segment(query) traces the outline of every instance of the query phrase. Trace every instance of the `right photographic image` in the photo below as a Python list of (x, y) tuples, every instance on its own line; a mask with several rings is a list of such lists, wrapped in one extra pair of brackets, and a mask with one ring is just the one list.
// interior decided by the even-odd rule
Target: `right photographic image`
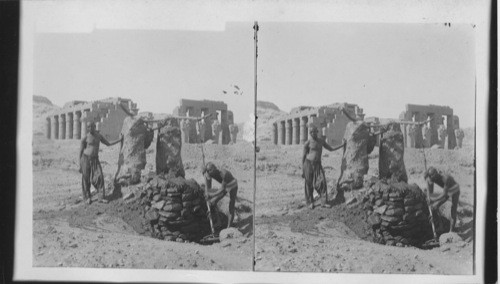
[(259, 22), (258, 38), (256, 132), (255, 253), (255, 271), (344, 273), (466, 275), (475, 275), (476, 230), (475, 137), (476, 90), (475, 25), (466, 23), (405, 24), (397, 23)]

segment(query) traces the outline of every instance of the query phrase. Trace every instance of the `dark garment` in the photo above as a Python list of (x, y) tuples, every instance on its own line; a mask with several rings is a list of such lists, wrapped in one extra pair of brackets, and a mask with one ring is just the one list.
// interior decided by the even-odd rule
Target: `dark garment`
[(313, 194), (314, 188), (320, 196), (322, 200), (321, 199), (322, 204), (326, 203), (327, 199), (327, 185), (324, 171), (322, 167), (321, 162), (315, 162), (305, 159), (303, 166), (303, 172), (305, 180), (305, 197), (307, 205), (314, 203)]
[(103, 199), (105, 194), (104, 189), (104, 179), (100, 162), (98, 156), (90, 157), (84, 154), (83, 154), (80, 159), (82, 174), (82, 184), (83, 198), (86, 200), (91, 198), (90, 188), (92, 184), (97, 190), (99, 195), (98, 196), (99, 199)]

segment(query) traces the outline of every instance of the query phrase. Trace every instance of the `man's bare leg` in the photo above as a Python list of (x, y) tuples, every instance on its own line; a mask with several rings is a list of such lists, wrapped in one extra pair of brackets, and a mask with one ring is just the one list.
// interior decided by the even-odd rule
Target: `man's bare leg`
[(230, 191), (229, 214), (229, 218), (227, 228), (230, 228), (232, 225), (234, 220), (235, 212), (235, 205), (237, 193), (238, 188), (236, 188)]
[(457, 212), (459, 197), (459, 193), (458, 193), (452, 197), (452, 203), (450, 215), (451, 215), (450, 226), (450, 232), (452, 232), (454, 231), (457, 219)]
[(331, 208), (331, 205), (327, 203), (328, 199), (326, 188), (321, 194), (320, 199), (321, 197), (321, 207), (326, 208)]

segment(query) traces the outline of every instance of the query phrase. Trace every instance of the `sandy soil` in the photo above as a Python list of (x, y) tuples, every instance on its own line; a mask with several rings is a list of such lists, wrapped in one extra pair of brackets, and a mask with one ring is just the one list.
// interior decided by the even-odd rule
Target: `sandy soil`
[[(151, 238), (144, 229), (144, 221), (138, 204), (117, 198), (106, 204), (93, 203), (89, 207), (81, 203), (81, 176), (78, 172), (77, 159), (80, 141), (52, 141), (43, 137), (43, 114), (56, 106), (42, 106), (34, 104), (33, 177), (33, 266), (150, 268), (165, 269), (252, 270), (252, 258), (255, 251), (255, 271), (304, 271), (344, 273), (363, 273), (473, 274), (473, 218), (467, 214), (472, 210), (474, 202), (474, 150), (471, 129), (467, 130), (463, 150), (426, 150), (427, 163), (452, 174), (461, 185), (459, 231), (465, 242), (429, 250), (383, 246), (370, 242), (370, 229), (359, 206), (337, 205), (330, 209), (317, 208), (312, 211), (302, 207), (304, 197), (300, 163), (302, 146), (276, 146), (269, 143), (270, 124), (260, 121), (258, 126), (257, 183), (255, 206), (255, 236), (253, 230), (253, 200), (254, 154), (252, 144), (242, 141), (234, 145), (205, 145), (206, 160), (231, 170), (239, 182), (236, 226), (243, 233), (243, 237), (208, 246), (191, 243), (168, 242)], [(182, 154), (187, 177), (202, 183), (201, 168), (201, 153), (199, 145), (183, 145)], [(424, 162), (422, 150), (406, 149), (405, 162), (410, 182), (423, 187)], [(108, 147), (102, 146), (100, 157), (107, 186), (115, 173), (120, 146)], [(339, 174), (341, 151), (323, 153), (323, 163), (330, 190)], [(259, 117), (270, 120), (283, 114), (276, 109), (271, 113), (258, 110)], [(378, 148), (370, 156), (370, 173), (377, 170)], [(154, 168), (154, 143), (147, 152), (148, 167)]]
[[(229, 169), (239, 181), (238, 199), (235, 207), (245, 210), (238, 210), (236, 227), (244, 234), (241, 238), (226, 240), (220, 243), (206, 246), (195, 243), (183, 243), (163, 241), (151, 238), (144, 229), (144, 220), (140, 212), (140, 206), (134, 202), (128, 203), (120, 198), (113, 199), (109, 204), (94, 203), (85, 206), (81, 200), (81, 176), (78, 172), (77, 158), (80, 144), (78, 140), (54, 141), (44, 138), (41, 130), (34, 131), (33, 155), (33, 266), (154, 268), (161, 269), (243, 270), (252, 270), (253, 242), (253, 216), (251, 210), (253, 206), (253, 146), (243, 141), (233, 145), (205, 145), (206, 160)], [(193, 178), (202, 184), (201, 167), (202, 163), (200, 146), (196, 145), (183, 145), (182, 152), (187, 178)], [(119, 146), (107, 147), (103, 145), (99, 153), (107, 187), (116, 171), (119, 150)], [(147, 151), (147, 167), (154, 167), (155, 143)], [(34, 121), (34, 125), (44, 125)]]
[[(424, 250), (411, 247), (403, 248), (380, 245), (370, 242), (370, 227), (366, 222), (360, 205), (336, 205), (330, 209), (316, 207), (313, 211), (303, 207), (304, 197), (304, 181), (301, 177), (301, 165), (302, 145), (278, 146), (264, 140), (259, 143), (260, 151), (257, 155), (257, 182), (255, 222), (256, 271), (303, 271), (322, 272), (445, 274), (473, 274), (473, 219), (470, 215), (474, 202), (474, 153), (471, 139), (467, 139), (461, 150), (425, 149), (427, 164), (448, 172), (455, 177), (461, 187), (459, 211), (459, 235), (466, 240), (458, 245), (448, 245), (430, 250)], [(405, 161), (410, 183), (416, 183), (423, 189), (424, 160), (422, 150), (416, 149), (405, 149)], [(340, 172), (341, 150), (334, 152), (324, 151), (322, 159), (330, 192)], [(378, 147), (370, 156), (370, 173), (376, 172), (378, 165)], [(347, 193), (345, 198), (349, 200), (356, 193)]]

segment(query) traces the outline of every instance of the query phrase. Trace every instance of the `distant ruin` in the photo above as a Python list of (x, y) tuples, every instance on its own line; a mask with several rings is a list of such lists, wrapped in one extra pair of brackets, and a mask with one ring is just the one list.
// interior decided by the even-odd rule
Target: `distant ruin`
[(137, 105), (129, 99), (117, 97), (92, 102), (74, 101), (65, 104), (63, 108), (54, 112), (47, 116), (46, 121), (45, 134), (48, 139), (57, 139), (61, 140), (74, 139), (80, 139), (87, 134), (87, 124), (93, 121), (96, 125), (96, 129), (108, 140), (114, 140), (118, 139), (121, 131), (124, 119), (129, 115), (125, 110), (134, 115), (138, 113)]
[[(210, 140), (224, 144), (229, 144), (231, 141), (229, 126), (234, 124), (234, 119), (233, 112), (228, 109), (227, 104), (221, 101), (201, 100), (196, 100), (180, 99), (180, 105), (173, 110), (173, 115), (183, 117), (202, 117), (209, 114), (217, 114), (207, 118), (199, 125), (191, 123), (185, 127), (181, 127), (183, 143), (198, 143)], [(212, 126), (217, 119), (218, 122), (217, 129), (220, 125), (220, 132), (217, 131), (213, 132)], [(222, 137), (215, 137), (215, 135), (219, 135)], [(203, 129), (199, 129), (200, 125)]]
[(341, 109), (344, 105), (346, 111), (353, 117), (360, 120), (364, 119), (363, 109), (354, 104), (332, 104), (327, 106), (315, 107), (302, 107), (294, 108), (292, 112), (286, 116), (281, 118), (273, 123), (273, 135), (272, 139), (275, 145), (289, 145), (302, 144), (309, 139), (309, 127), (314, 125), (320, 130), (319, 134), (325, 138), (326, 142), (333, 146), (341, 143), (345, 132), (347, 123), (351, 121), (345, 115)]
[[(440, 126), (444, 126), (446, 129), (446, 135), (448, 143), (447, 148), (453, 150), (456, 146), (456, 139), (454, 130), (459, 128), (459, 117), (453, 114), (453, 109), (447, 106), (429, 105), (422, 105), (406, 104), (406, 110), (401, 113), (399, 118), (405, 142), (405, 147), (416, 148), (430, 147), (436, 144), (440, 144), (440, 140), (438, 134), (438, 130)], [(403, 123), (406, 121), (413, 122), (421, 122), (429, 119), (432, 119), (421, 127)], [(428, 136), (424, 137), (423, 132), (428, 132)]]

